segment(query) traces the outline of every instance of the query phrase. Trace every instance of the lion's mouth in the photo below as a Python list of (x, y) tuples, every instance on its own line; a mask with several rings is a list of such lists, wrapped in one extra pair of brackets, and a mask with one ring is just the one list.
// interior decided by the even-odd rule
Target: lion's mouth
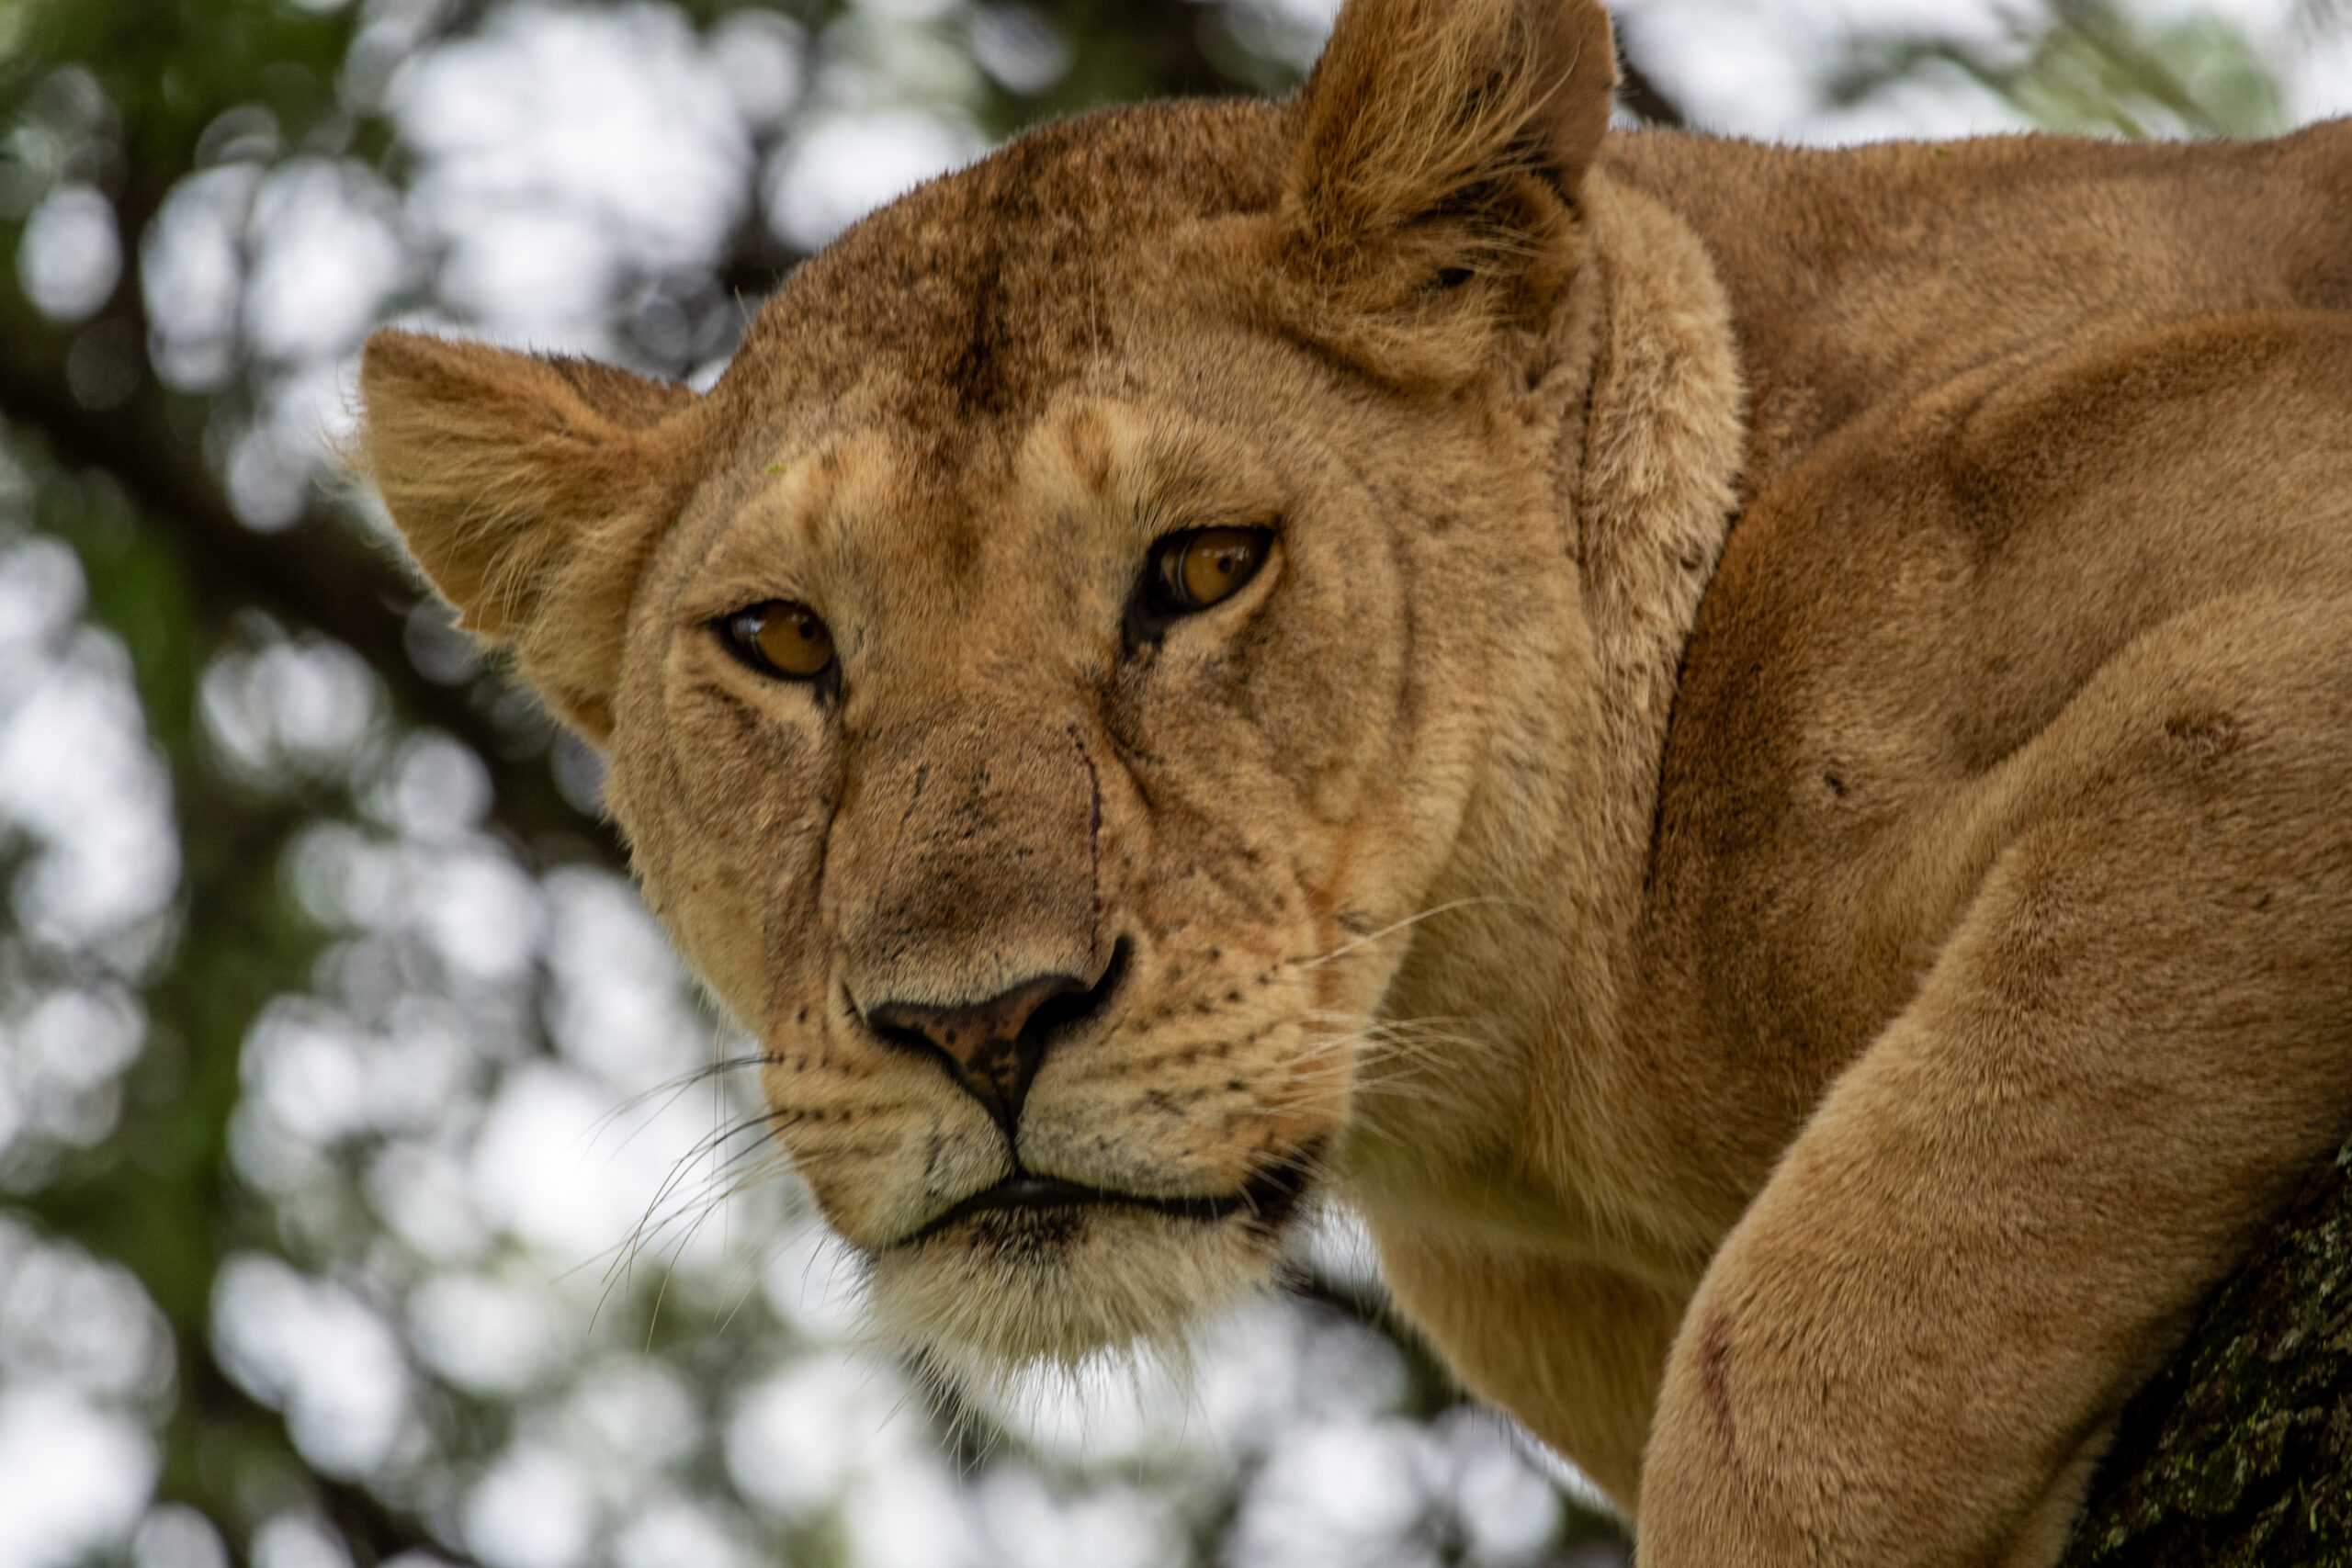
[(901, 1247), (917, 1245), (969, 1218), (991, 1213), (1044, 1216), (1088, 1207), (1120, 1207), (1158, 1213), (1171, 1218), (1209, 1224), (1241, 1215), (1250, 1226), (1273, 1232), (1287, 1221), (1305, 1195), (1316, 1159), (1310, 1150), (1276, 1164), (1236, 1191), (1222, 1195), (1167, 1197), (1096, 1188), (1058, 1179), (1020, 1172), (959, 1201), (895, 1244)]

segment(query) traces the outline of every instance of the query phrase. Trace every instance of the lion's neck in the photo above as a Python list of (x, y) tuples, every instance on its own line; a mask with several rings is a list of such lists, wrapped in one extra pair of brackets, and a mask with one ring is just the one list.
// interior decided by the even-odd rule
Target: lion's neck
[[(1640, 1231), (1681, 1250), (1634, 1156), (1646, 1142), (1637, 1085), (1623, 1077), (1618, 999), (1628, 989), (1667, 730), (1683, 650), (1730, 524), (1743, 440), (1740, 379), (1725, 302), (1703, 248), (1682, 223), (1648, 197), (1597, 180), (1589, 203), (1594, 243), (1587, 319), (1561, 325), (1577, 343), (1547, 421), (1559, 517), (1576, 569), (1542, 675), (1496, 741), (1491, 784), (1471, 803), (1454, 860), (1431, 901), (1485, 906), (1430, 932), (1387, 998), (1392, 1018), (1459, 1020), (1490, 1044), (1455, 1080), (1447, 1098), (1467, 1111), (1453, 1122), (1386, 1129), (1387, 1169), (1364, 1169), (1359, 1193), (1390, 1222), (1467, 1224), (1541, 1246), (1549, 1222), (1567, 1247)], [(1541, 788), (1503, 757), (1545, 759)]]
[(1579, 584), (1594, 667), (1587, 677), (1599, 732), (1582, 750), (1594, 767), (1589, 797), (1567, 829), (1592, 844), (1601, 875), (1589, 918), (1629, 941), (1650, 848), (1667, 730), (1686, 643), (1732, 521), (1744, 438), (1741, 377), (1725, 300), (1705, 251), (1681, 221), (1645, 197), (1596, 181), (1594, 213), (1608, 309), (1586, 417), (1566, 502), (1573, 510)]

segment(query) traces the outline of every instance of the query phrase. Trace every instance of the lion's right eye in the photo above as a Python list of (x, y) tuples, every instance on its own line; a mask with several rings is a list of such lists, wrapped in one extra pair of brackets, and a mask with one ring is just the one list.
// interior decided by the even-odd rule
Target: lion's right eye
[(835, 656), (832, 637), (822, 620), (808, 606), (778, 600), (752, 606), (726, 616), (717, 625), (722, 638), (738, 658), (763, 674), (797, 681), (813, 681), (831, 669)]

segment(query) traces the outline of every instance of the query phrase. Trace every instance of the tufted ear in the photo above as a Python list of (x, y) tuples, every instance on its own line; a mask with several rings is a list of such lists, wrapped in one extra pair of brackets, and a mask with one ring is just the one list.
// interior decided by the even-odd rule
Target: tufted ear
[(514, 646), (522, 673), (561, 717), (598, 744), (608, 739), (625, 620), (644, 564), (690, 479), (688, 438), (702, 400), (690, 389), (581, 360), (541, 357), (391, 330), (368, 340), (359, 375), (365, 421), (355, 448), (358, 467), (375, 482), (418, 565), (460, 613), (460, 624), (492, 643)]
[(1288, 111), (1291, 146), (1274, 255), (1283, 302), (1307, 331), (1371, 367), (1408, 380), (1453, 378), (1473, 368), (1498, 319), (1537, 320), (1577, 265), (1575, 213), (1580, 187), (1607, 128), (1617, 74), (1609, 17), (1598, 0), (1348, 0), (1323, 55)]

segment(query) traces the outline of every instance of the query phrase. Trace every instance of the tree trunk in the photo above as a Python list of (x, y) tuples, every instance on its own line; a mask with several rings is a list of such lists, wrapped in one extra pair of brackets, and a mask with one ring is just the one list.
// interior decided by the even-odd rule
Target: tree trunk
[(2249, 1263), (2208, 1302), (2183, 1348), (2128, 1405), (2062, 1568), (2344, 1568), (2352, 1562), (2352, 1144), (2348, 1145), (2269, 1234)]

